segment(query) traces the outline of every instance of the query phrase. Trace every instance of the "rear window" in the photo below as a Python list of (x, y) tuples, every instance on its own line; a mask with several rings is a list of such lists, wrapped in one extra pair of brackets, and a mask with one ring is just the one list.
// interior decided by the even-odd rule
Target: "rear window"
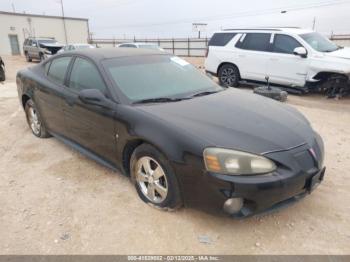
[(71, 57), (62, 57), (52, 60), (51, 65), (49, 68), (48, 77), (54, 82), (58, 84), (63, 84), (64, 82), (66, 72), (71, 59)]
[(270, 43), (271, 38), (271, 34), (267, 33), (248, 33), (237, 43), (236, 47), (239, 48), (247, 50), (258, 51), (266, 51), (264, 52), (270, 51), (271, 44)]
[(228, 44), (233, 38), (236, 34), (237, 33), (217, 33), (213, 35), (208, 44), (208, 46), (224, 46)]

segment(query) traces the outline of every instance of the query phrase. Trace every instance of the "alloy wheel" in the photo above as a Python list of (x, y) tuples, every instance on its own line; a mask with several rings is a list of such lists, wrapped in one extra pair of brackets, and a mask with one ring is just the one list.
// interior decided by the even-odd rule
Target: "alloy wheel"
[(153, 203), (158, 204), (163, 202), (166, 198), (168, 194), (168, 184), (166, 176), (163, 169), (158, 162), (154, 159), (150, 157), (141, 157), (136, 164), (136, 181), (141, 190), (142, 194), (149, 200)]
[(237, 78), (235, 70), (232, 68), (226, 68), (222, 70), (220, 78), (221, 82), (229, 86), (231, 86), (236, 82)]
[(36, 111), (33, 107), (29, 107), (28, 112), (28, 118), (29, 124), (32, 130), (35, 135), (39, 135), (40, 133), (41, 127), (41, 123), (38, 117), (38, 115)]

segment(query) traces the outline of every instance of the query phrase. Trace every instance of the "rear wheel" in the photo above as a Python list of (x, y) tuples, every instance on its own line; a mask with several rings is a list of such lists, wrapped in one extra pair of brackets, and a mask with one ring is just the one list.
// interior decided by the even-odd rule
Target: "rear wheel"
[(224, 64), (224, 65), (220, 67), (218, 74), (219, 81), (222, 86), (229, 87), (238, 87), (240, 78), (240, 74), (238, 69), (236, 66), (229, 64)]
[(50, 135), (47, 131), (45, 126), (35, 105), (33, 101), (31, 99), (26, 102), (25, 109), (26, 116), (27, 120), (27, 122), (32, 131), (32, 133), (36, 136), (40, 138), (46, 138), (50, 137)]
[(150, 145), (146, 144), (143, 144), (136, 148), (132, 155), (130, 163), (131, 177), (139, 196), (144, 202), (161, 209), (166, 210), (173, 210), (178, 208), (182, 205), (182, 201), (177, 179), (167, 159), (156, 149)]

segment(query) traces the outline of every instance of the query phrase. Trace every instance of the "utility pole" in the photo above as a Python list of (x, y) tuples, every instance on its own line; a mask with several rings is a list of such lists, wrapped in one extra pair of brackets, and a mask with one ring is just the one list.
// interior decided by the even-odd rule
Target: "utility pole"
[(63, 23), (65, 38), (65, 42), (66, 46), (68, 44), (67, 35), (66, 25), (65, 20), (64, 9), (63, 0), (60, 0), (61, 6), (62, 15)]
[(11, 4), (13, 13), (15, 13), (16, 12), (14, 3), (12, 2)]
[(314, 17), (313, 21), (313, 25), (312, 29), (315, 30), (316, 26), (316, 17)]

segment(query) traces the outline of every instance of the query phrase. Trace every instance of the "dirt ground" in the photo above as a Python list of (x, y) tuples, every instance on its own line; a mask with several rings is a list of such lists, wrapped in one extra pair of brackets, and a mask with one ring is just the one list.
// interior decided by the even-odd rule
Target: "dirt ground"
[[(209, 215), (190, 209), (184, 209), (171, 213), (167, 213), (153, 209), (141, 202), (128, 179), (103, 167), (69, 148), (53, 138), (44, 140), (35, 138), (27, 126), (23, 111), (19, 105), (15, 82), (15, 72), (20, 68), (27, 66), (23, 57), (3, 57), (7, 66), (8, 79), (4, 85), (0, 85), (0, 254), (309, 254), (350, 254), (350, 99), (336, 100), (328, 100), (320, 96), (290, 96), (288, 102), (306, 115), (314, 127), (324, 138), (326, 149), (326, 157), (325, 162), (328, 168), (324, 183), (311, 195), (292, 206), (272, 214), (240, 220), (234, 220), (226, 217)], [(203, 64), (203, 59), (188, 59), (193, 63), (199, 65)]]

